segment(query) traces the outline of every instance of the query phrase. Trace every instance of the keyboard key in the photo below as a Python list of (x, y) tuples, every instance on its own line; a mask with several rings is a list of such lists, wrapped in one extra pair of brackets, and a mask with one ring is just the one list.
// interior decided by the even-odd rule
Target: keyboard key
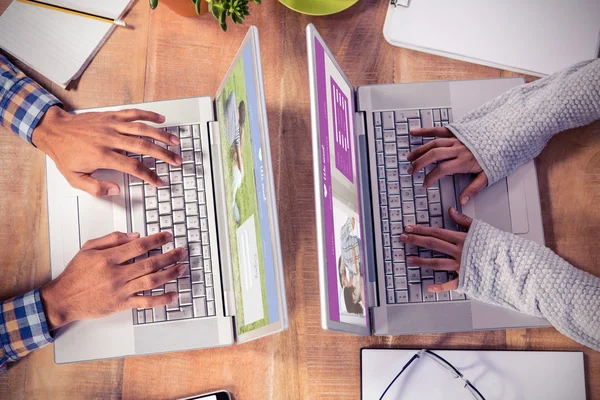
[(203, 263), (204, 271), (206, 272), (210, 272), (212, 271), (212, 267), (211, 260), (205, 259), (204, 258)]
[(412, 182), (412, 176), (408, 175), (404, 175), (400, 177), (400, 184), (401, 188), (411, 188), (413, 187)]
[(398, 161), (399, 162), (406, 162), (408, 161), (407, 157), (410, 152), (410, 150), (408, 149), (399, 149), (397, 153)]
[(384, 260), (387, 261), (391, 261), (392, 257), (391, 248), (389, 247), (384, 247)]
[(391, 195), (400, 193), (400, 187), (398, 182), (388, 182), (387, 185), (388, 193)]
[(185, 215), (184, 211), (179, 210), (173, 212), (173, 221), (176, 223), (181, 223), (185, 222)]
[(460, 293), (456, 291), (450, 291), (450, 296), (451, 300), (465, 300), (466, 298), (466, 296), (462, 293)]
[(419, 253), (418, 246), (417, 246), (413, 244), (407, 244), (409, 243), (405, 244), (405, 251), (406, 255), (411, 255), (418, 256)]
[(395, 304), (395, 297), (394, 292), (392, 289), (388, 289), (387, 292), (387, 303), (390, 304)]
[(160, 232), (159, 224), (155, 223), (153, 223), (147, 225), (147, 229), (148, 235), (152, 235)]
[(194, 298), (193, 301), (194, 316), (197, 317), (203, 317), (207, 316), (206, 302), (206, 298), (204, 297), (200, 297), (198, 298)]
[(427, 190), (420, 185), (415, 182), (415, 184), (413, 188), (414, 190), (415, 197), (426, 197), (427, 193)]
[(195, 242), (200, 241), (200, 231), (197, 229), (193, 229), (188, 231), (188, 241), (191, 242)]
[(396, 144), (392, 142), (393, 143), (385, 143), (384, 148), (384, 153), (386, 156), (389, 155), (396, 155), (397, 150), (396, 148)]
[(171, 215), (160, 216), (160, 227), (163, 228), (168, 228), (173, 226), (173, 221)]
[(402, 249), (392, 249), (392, 258), (394, 262), (404, 262), (404, 250)]
[(442, 214), (441, 204), (439, 203), (430, 203), (429, 208), (431, 217), (432, 216), (441, 216)]
[(403, 263), (393, 263), (393, 272), (394, 276), (406, 276), (406, 265)]
[(407, 135), (399, 135), (401, 136), (397, 136), (397, 140), (396, 143), (398, 148), (409, 148), (409, 139)]
[(167, 175), (169, 172), (168, 164), (164, 163), (157, 163), (156, 166), (156, 171), (157, 175), (162, 176)]
[(208, 231), (208, 222), (207, 218), (201, 218), (200, 221), (200, 230), (203, 231)]
[(423, 142), (422, 137), (418, 136), (413, 136), (411, 135), (409, 140), (411, 147), (411, 151), (414, 151), (412, 147), (414, 145), (418, 146), (417, 147), (423, 144)]
[(164, 202), (169, 201), (171, 200), (170, 193), (168, 188), (161, 188), (159, 189), (158, 190), (158, 196), (159, 202)]
[(207, 244), (203, 242), (202, 250), (202, 254), (205, 259), (208, 258), (210, 258), (210, 246), (204, 244)]
[(385, 273), (391, 275), (393, 273), (393, 269), (392, 265), (393, 265), (391, 261), (386, 261), (384, 262), (385, 268)]
[(414, 302), (420, 302), (422, 301), (421, 294), (421, 284), (419, 283), (411, 283), (408, 288), (409, 296), (409, 300), (411, 303)]
[(376, 140), (376, 150), (379, 154), (380, 153), (384, 151), (383, 143), (383, 140)]
[(199, 208), (199, 217), (204, 219), (207, 218), (207, 207), (204, 205), (200, 205)]
[(176, 248), (187, 248), (188, 243), (186, 237), (176, 237), (174, 242)]
[(396, 134), (399, 135), (408, 135), (409, 131), (408, 130), (408, 124), (406, 123), (397, 123), (396, 126)]
[(185, 205), (184, 201), (185, 200), (181, 197), (177, 198), (173, 198), (172, 201), (172, 209), (175, 210), (183, 210)]
[(158, 202), (156, 197), (146, 197), (145, 200), (145, 205), (147, 210), (154, 209), (156, 209), (158, 206)]
[(192, 293), (193, 297), (201, 297), (206, 295), (206, 291), (204, 285), (202, 284), (193, 284), (192, 287)]
[(432, 227), (436, 227), (443, 228), (443, 218), (441, 217), (431, 217), (430, 220), (430, 226)]
[(410, 166), (410, 163), (406, 162), (404, 163), (399, 163), (398, 166), (399, 173), (402, 175), (409, 175), (408, 170)]
[(393, 289), (394, 287), (393, 275), (386, 275), (385, 282), (386, 280), (386, 288), (389, 289)]
[(433, 119), (435, 123), (435, 121), (439, 121), (441, 120), (440, 115), (440, 110), (438, 109), (434, 109), (433, 112)]
[(379, 125), (378, 127), (375, 127), (375, 135), (376, 139), (382, 139), (382, 129)]
[(414, 129), (420, 129), (421, 127), (421, 121), (417, 119), (409, 119), (408, 123), (409, 125), (409, 131), (411, 131)]
[(419, 111), (417, 110), (403, 110), (401, 111), (396, 111), (396, 116), (397, 120), (404, 120), (412, 118), (420, 118)]
[(192, 150), (193, 148), (193, 142), (191, 138), (182, 138), (180, 143), (181, 149), (182, 150)]
[(387, 171), (386, 169), (386, 174), (388, 181), (398, 181), (398, 169), (388, 169)]
[(191, 280), (192, 284), (199, 283), (203, 283), (204, 281), (204, 273), (202, 269), (198, 269), (196, 270), (191, 270)]
[[(402, 221), (402, 213), (401, 209), (390, 209), (389, 212), (390, 221), (393, 222), (398, 222)], [(389, 231), (390, 230), (386, 231), (389, 232)]]
[(213, 286), (213, 277), (212, 273), (206, 273), (205, 276), (205, 282), (206, 286), (211, 287)]
[(439, 189), (433, 189), (427, 191), (427, 196), (430, 203), (438, 203), (441, 201), (440, 196)]
[(199, 219), (197, 216), (187, 217), (187, 225), (188, 229), (192, 229), (196, 228), (196, 229), (200, 227)]
[(394, 277), (394, 286), (396, 290), (400, 289), (402, 290), (406, 290), (407, 288), (407, 280), (406, 276), (401, 276), (397, 277)]
[(384, 219), (389, 219), (388, 208), (387, 206), (382, 206), (381, 209), (381, 218)]
[(191, 306), (184, 306), (186, 307), (181, 307), (179, 311), (168, 311), (167, 314), (167, 319), (168, 321), (175, 320), (188, 319), (193, 317), (192, 308)]
[(431, 284), (433, 284), (433, 280), (431, 279), (426, 279), (428, 280), (424, 280), (421, 282), (422, 288), (422, 293), (423, 301), (426, 302), (431, 302), (436, 300), (436, 298), (435, 293), (431, 293), (427, 291), (427, 287)]
[(396, 168), (398, 164), (397, 156), (395, 155), (391, 156), (386, 156), (385, 159), (385, 164), (386, 168)]
[(201, 256), (202, 254), (201, 247), (200, 243), (189, 243), (189, 252), (190, 256)]
[(405, 215), (404, 218), (404, 224), (405, 226), (412, 225), (416, 225), (416, 218), (414, 214), (409, 214), (411, 215)]
[(408, 302), (408, 292), (405, 290), (399, 290), (395, 291), (395, 299), (397, 304), (406, 303)]
[(196, 190), (192, 190), (185, 190), (185, 201), (188, 202), (196, 202), (198, 199)]
[(389, 221), (385, 220), (383, 221), (382, 222), (382, 232), (386, 233), (389, 232)]
[(388, 204), (387, 193), (385, 192), (381, 193), (380, 194), (380, 204), (385, 206), (386, 205)]
[(382, 125), (381, 118), (381, 113), (377, 112), (375, 112), (374, 114), (373, 112), (374, 123), (376, 126), (380, 126)]
[(415, 201), (416, 210), (419, 211), (424, 211), (428, 210), (428, 207), (427, 198), (423, 197), (421, 198), (416, 198)]
[(144, 188), (141, 186), (132, 186), (129, 188), (130, 198), (131, 214), (132, 228), (133, 232), (138, 232), (142, 237), (146, 235), (146, 222), (144, 214)]
[(417, 211), (416, 215), (417, 221), (417, 223), (429, 223), (429, 215), (428, 211)]
[(402, 205), (402, 209), (404, 214), (411, 214), (415, 213), (415, 209), (414, 202), (403, 202)]
[(424, 250), (421, 248), (419, 252), (419, 257), (422, 258), (432, 258), (432, 252), (428, 250)]
[(391, 224), (390, 222), (391, 234), (394, 235), (400, 235), (402, 232), (403, 234), (403, 227), (401, 222), (392, 222)]
[(179, 129), (179, 134), (180, 138), (184, 138), (191, 137), (192, 135), (192, 127), (188, 125), (184, 125), (186, 126), (180, 126)]
[(183, 178), (183, 176), (182, 171), (171, 171), (169, 177), (170, 175), (171, 184), (179, 184), (182, 182)]
[(383, 129), (394, 129), (395, 122), (394, 117), (394, 113), (392, 112), (383, 112), (382, 115), (382, 119)]
[(407, 273), (409, 283), (410, 282), (420, 282), (421, 278), (420, 273), (420, 269), (409, 269)]
[(439, 292), (435, 293), (436, 295), (437, 301), (449, 301), (450, 299), (449, 292), (447, 291), (445, 292)]
[(169, 242), (165, 244), (161, 247), (163, 254), (171, 251), (174, 250), (175, 247), (173, 242)]
[(166, 320), (166, 311), (165, 306), (158, 306), (153, 309), (153, 316), (154, 322), (161, 322)]
[(146, 197), (153, 197), (157, 196), (157, 188), (149, 184), (145, 184), (144, 187), (144, 193)]
[(396, 138), (396, 134), (395, 130), (384, 130), (383, 134), (383, 138), (384, 142), (395, 142)]
[(145, 311), (143, 310), (138, 310), (137, 313), (137, 323), (140, 324), (144, 324), (145, 322)]
[(171, 214), (172, 212), (171, 202), (165, 202), (163, 203), (159, 203), (159, 215)]
[(434, 278), (434, 272), (433, 268), (429, 267), (422, 267), (421, 270), (421, 275), (423, 279), (428, 278)]
[(442, 109), (440, 110), (441, 112), (441, 119), (444, 120), (448, 120), (448, 113), (447, 109)]
[(388, 233), (384, 234), (383, 235), (383, 246), (388, 247), (392, 246), (391, 245), (390, 234)]
[(394, 195), (389, 197), (388, 201), (390, 209), (391, 208), (400, 208), (401, 206), (401, 200), (399, 195)]
[[(391, 245), (393, 249), (403, 249), (404, 245), (400, 239), (400, 237), (398, 236), (393, 236), (391, 241)], [(399, 259), (398, 261), (400, 261)]]
[[(382, 165), (380, 166), (378, 166), (378, 177), (381, 178), (385, 178), (386, 176), (386, 170), (384, 166)], [(383, 164), (384, 163), (383, 159), (384, 160), (383, 154), (379, 154), (381, 155), (382, 162), (380, 163)]]
[(448, 282), (448, 278), (447, 273), (446, 271), (435, 271), (434, 275), (435, 283), (438, 284), (444, 283)]
[(183, 181), (184, 189), (196, 189), (196, 183), (197, 179), (193, 176), (188, 176), (190, 177), (185, 177)]
[(192, 293), (190, 292), (185, 292), (183, 293), (179, 293), (179, 300), (180, 306), (189, 305), (193, 304), (192, 303)]
[(149, 224), (150, 223), (158, 222), (159, 216), (158, 211), (156, 210), (150, 210), (146, 212), (146, 220)]
[(413, 176), (413, 181), (415, 185), (417, 184), (422, 185), (424, 181), (425, 175), (425, 173), (421, 170), (422, 171), (417, 171)]
[(433, 111), (429, 109), (427, 110), (420, 110), (423, 127), (424, 128), (429, 128), (433, 127)]
[(194, 216), (198, 215), (198, 205), (195, 203), (186, 203), (185, 205), (186, 215), (189, 216)]

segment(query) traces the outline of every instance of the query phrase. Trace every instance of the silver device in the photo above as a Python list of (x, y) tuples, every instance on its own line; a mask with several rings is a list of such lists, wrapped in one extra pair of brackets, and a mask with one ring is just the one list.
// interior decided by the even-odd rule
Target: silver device
[(522, 166), (510, 176), (487, 188), (465, 207), (458, 206), (457, 195), (472, 180), (469, 175), (446, 176), (428, 190), (422, 187), (424, 176), (434, 165), (412, 175), (408, 174), (407, 153), (435, 138), (415, 138), (408, 134), (414, 128), (444, 126), (509, 89), (523, 83), (523, 79), (499, 79), (375, 85), (363, 86), (355, 90), (312, 24), (307, 26), (307, 33), (319, 264), (322, 326), (326, 329), (369, 335), (381, 335), (547, 326), (547, 321), (469, 299), (457, 292), (431, 294), (425, 290), (429, 284), (447, 282), (455, 277), (447, 272), (408, 266), (406, 256), (441, 257), (445, 255), (411, 245), (405, 245), (398, 239), (405, 225), (420, 224), (458, 230), (447, 214), (449, 206), (455, 206), (467, 215), (487, 222), (501, 229), (543, 244), (544, 240), (537, 177), (533, 161)]
[[(159, 113), (166, 117), (166, 123), (156, 126), (180, 137), (180, 145), (168, 147), (183, 157), (182, 167), (174, 167), (153, 158), (137, 154), (128, 154), (156, 172), (167, 185), (157, 189), (135, 177), (114, 171), (98, 171), (94, 177), (117, 182), (122, 189), (120, 195), (98, 199), (70, 187), (50, 158), (46, 157), (51, 270), (53, 279), (60, 274), (86, 241), (115, 231), (138, 232), (143, 236), (163, 231), (172, 231), (174, 241), (139, 258), (171, 251), (177, 246), (188, 249), (185, 272), (179, 279), (137, 295), (150, 296), (172, 291), (179, 292), (178, 300), (164, 307), (128, 310), (100, 319), (75, 322), (57, 331), (55, 345), (55, 362), (62, 363), (230, 345), (236, 341), (240, 343), (285, 330), (288, 324), (283, 272), (258, 35), (257, 28), (251, 27), (215, 97), (200, 97), (76, 111), (80, 112), (121, 110), (134, 107)], [(167, 146), (155, 140), (156, 145)]]

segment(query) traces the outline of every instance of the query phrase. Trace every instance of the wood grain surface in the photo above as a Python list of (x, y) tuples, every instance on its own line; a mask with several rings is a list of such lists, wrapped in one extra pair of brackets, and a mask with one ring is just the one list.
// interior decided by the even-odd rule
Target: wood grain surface
[[(24, 69), (65, 102), (67, 109), (214, 95), (250, 23), (259, 28), (285, 273), (290, 328), (281, 334), (233, 347), (56, 366), (53, 361), (53, 346), (49, 346), (20, 361), (0, 378), (0, 399), (50, 398), (55, 399), (99, 398), (161, 399), (182, 397), (222, 388), (232, 391), (236, 399), (358, 399), (360, 387), (359, 352), (360, 347), (384, 347), (458, 349), (554, 350), (584, 351), (586, 379), (588, 398), (600, 400), (600, 354), (575, 343), (551, 328), (385, 337), (360, 337), (321, 330), (319, 302), (305, 28), (307, 23), (314, 23), (355, 86), (379, 83), (517, 76), (517, 74), (390, 46), (383, 38), (382, 28), (387, 8), (385, 1), (361, 0), (357, 5), (335, 16), (316, 18), (294, 13), (274, 0), (251, 6), (252, 15), (243, 27), (230, 24), (228, 33), (222, 33), (212, 17), (180, 18), (164, 6), (151, 13), (146, 1), (137, 1), (125, 19), (131, 28), (116, 30), (77, 83), (65, 91), (28, 69)], [(600, 276), (600, 122), (587, 127), (560, 134), (552, 139), (537, 161), (547, 245), (574, 265)], [(48, 235), (43, 154), (0, 127), (0, 266), (0, 300), (40, 286), (49, 279)], [(11, 0), (0, 0), (0, 13), (5, 10)]]

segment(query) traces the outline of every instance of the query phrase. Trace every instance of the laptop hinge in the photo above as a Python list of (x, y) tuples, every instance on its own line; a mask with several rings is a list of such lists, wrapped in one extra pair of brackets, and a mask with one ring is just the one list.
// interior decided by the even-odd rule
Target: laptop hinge
[(355, 112), (355, 123), (357, 140), (358, 158), (358, 174), (360, 186), (359, 192), (360, 200), (360, 210), (362, 222), (362, 231), (365, 271), (366, 305), (369, 307), (378, 307), (377, 283), (374, 236), (372, 208), (370, 192), (371, 187), (369, 178), (368, 155), (367, 141), (365, 125), (365, 112)]
[(234, 285), (233, 278), (230, 245), (228, 231), (228, 223), (225, 207), (219, 207), (226, 204), (225, 187), (221, 154), (221, 147), (219, 131), (219, 125), (217, 121), (208, 122), (211, 157), (212, 163), (213, 187), (215, 196), (215, 212), (217, 227), (218, 246), (219, 252), (221, 276), (225, 316), (236, 316)]

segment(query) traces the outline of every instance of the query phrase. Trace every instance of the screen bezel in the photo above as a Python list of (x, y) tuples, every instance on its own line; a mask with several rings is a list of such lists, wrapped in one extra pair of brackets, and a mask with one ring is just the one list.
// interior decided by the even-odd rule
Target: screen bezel
[[(314, 39), (319, 41), (325, 52), (335, 66), (347, 85), (354, 91), (354, 87), (346, 76), (313, 24), (309, 24), (306, 29), (310, 93), (312, 139), (313, 151), (315, 197), (317, 234), (320, 297), (321, 309), (321, 322), (324, 329), (370, 336), (371, 334), (369, 306), (365, 299), (365, 312), (367, 320), (366, 327), (338, 321), (332, 319), (329, 310), (328, 267), (327, 263), (324, 218), (322, 166), (320, 149), (321, 145), (319, 123), (319, 113), (317, 99), (316, 64)], [(355, 151), (358, 144), (358, 140), (355, 141)], [(364, 266), (365, 274), (364, 278), (366, 281), (366, 266)], [(363, 216), (359, 206), (359, 215)], [(353, 132), (356, 140), (356, 132)]]

